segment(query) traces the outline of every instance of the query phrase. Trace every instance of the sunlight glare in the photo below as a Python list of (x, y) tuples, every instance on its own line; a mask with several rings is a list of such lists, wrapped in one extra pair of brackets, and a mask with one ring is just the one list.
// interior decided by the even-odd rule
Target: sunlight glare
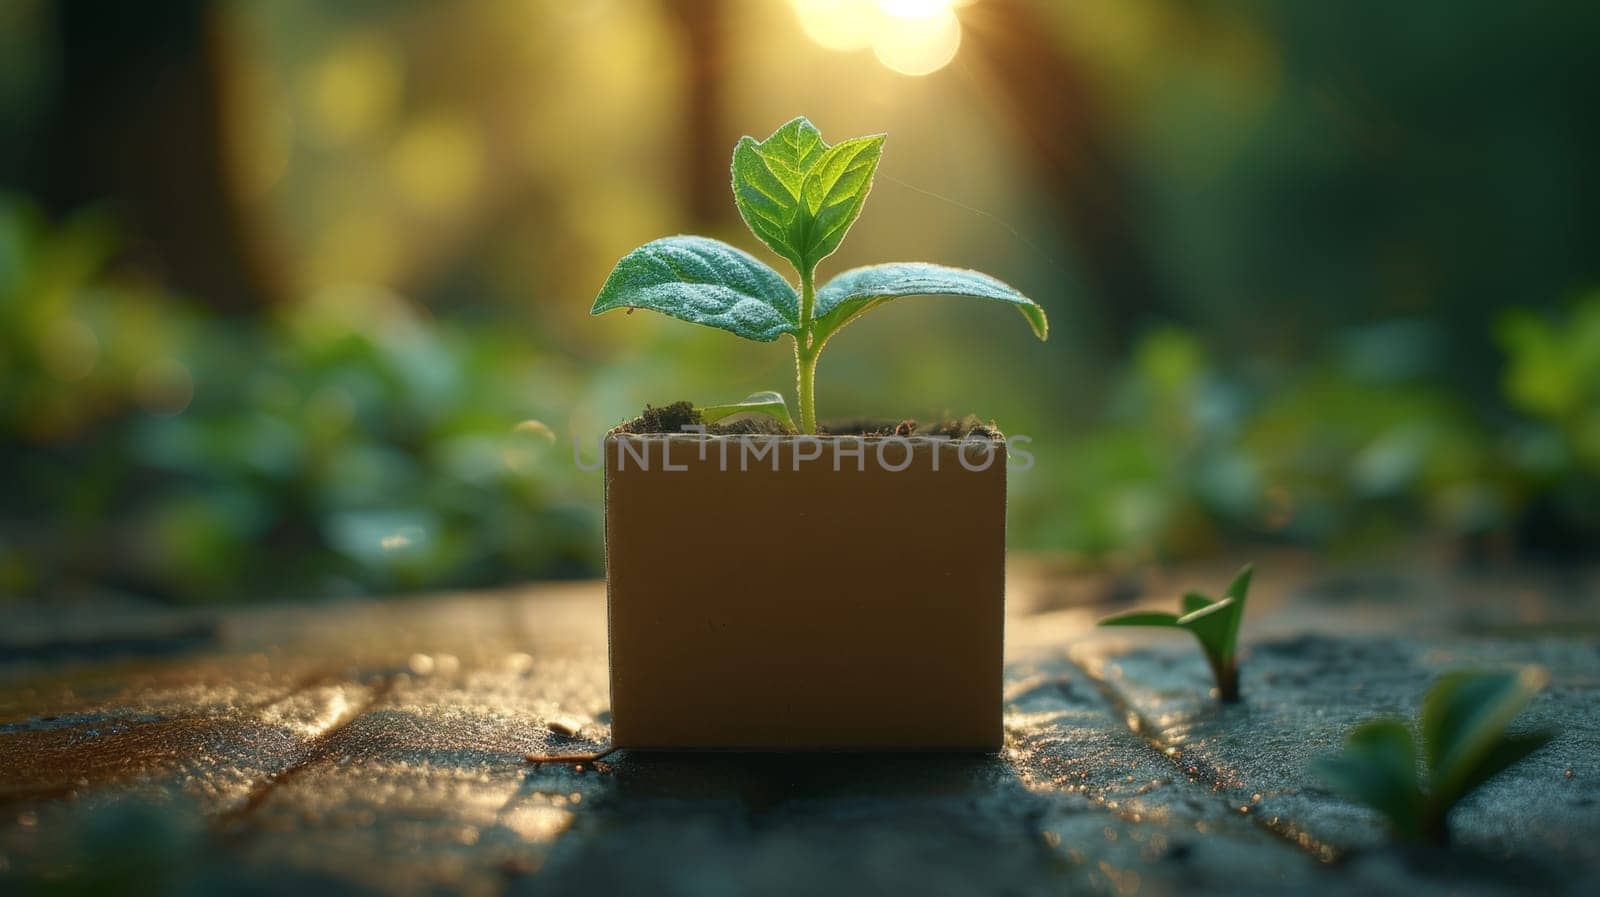
[(791, 0), (802, 28), (811, 39), (825, 48), (841, 51), (871, 48), (881, 63), (895, 72), (913, 76), (926, 75), (941, 69), (953, 59), (960, 45), (961, 27), (953, 8), (966, 5), (971, 0)]
[(793, 0), (803, 30), (818, 44), (831, 50), (846, 51), (862, 49), (871, 46), (878, 18), (876, 4), (871, 0)]
[(892, 27), (885, 28), (878, 33), (873, 42), (873, 50), (879, 61), (892, 70), (906, 75), (917, 76), (930, 74), (948, 65), (954, 58), (959, 48), (961, 37), (960, 23), (947, 7), (942, 13), (923, 18), (897, 20)]
[(877, 0), (878, 7), (887, 15), (905, 19), (923, 19), (936, 17), (949, 12), (956, 3), (952, 0)]

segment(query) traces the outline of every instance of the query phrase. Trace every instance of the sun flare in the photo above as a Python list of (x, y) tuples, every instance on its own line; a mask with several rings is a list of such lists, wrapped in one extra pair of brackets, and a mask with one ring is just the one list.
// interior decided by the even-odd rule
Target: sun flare
[(837, 51), (851, 51), (870, 48), (882, 64), (898, 73), (911, 76), (931, 74), (947, 65), (954, 59), (961, 42), (961, 25), (953, 10), (971, 0), (792, 0), (803, 31), (820, 46)]

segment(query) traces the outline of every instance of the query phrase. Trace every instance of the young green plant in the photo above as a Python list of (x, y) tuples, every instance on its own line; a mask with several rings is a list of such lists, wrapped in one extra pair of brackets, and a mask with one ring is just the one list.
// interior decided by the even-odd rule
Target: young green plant
[(679, 235), (655, 240), (634, 250), (619, 261), (596, 296), (591, 315), (622, 308), (643, 308), (766, 343), (788, 334), (794, 341), (800, 429), (807, 434), (816, 431), (814, 387), (818, 358), (832, 336), (867, 312), (894, 298), (921, 295), (963, 296), (1011, 304), (1024, 316), (1039, 339), (1047, 338), (1047, 316), (1033, 301), (1003, 282), (979, 272), (919, 262), (881, 264), (846, 270), (818, 289), (814, 283), (818, 264), (836, 250), (860, 213), (880, 159), (885, 135), (854, 138), (830, 145), (805, 117), (796, 117), (763, 141), (744, 136), (734, 148), (731, 183), (737, 208), (752, 232), (797, 271), (799, 291), (777, 271), (740, 249), (707, 237)]
[(1244, 612), (1248, 591), (1254, 568), (1246, 564), (1229, 584), (1221, 599), (1214, 599), (1197, 592), (1188, 592), (1181, 597), (1180, 613), (1136, 610), (1110, 616), (1099, 621), (1099, 626), (1146, 626), (1184, 629), (1193, 634), (1200, 644), (1217, 684), (1219, 698), (1227, 703), (1239, 700), (1237, 656), (1237, 639)]
[(1544, 673), (1532, 668), (1513, 672), (1460, 671), (1442, 676), (1424, 698), (1420, 722), (1422, 755), (1427, 769), (1419, 772), (1418, 747), (1410, 725), (1398, 718), (1380, 718), (1363, 723), (1350, 733), (1341, 753), (1315, 761), (1311, 770), (1336, 791), (1384, 814), (1399, 839), (1440, 844), (1448, 843), (1448, 814), (1470, 792), (1549, 742), (1555, 733), (1545, 730), (1507, 735), (1505, 729), (1544, 684)]

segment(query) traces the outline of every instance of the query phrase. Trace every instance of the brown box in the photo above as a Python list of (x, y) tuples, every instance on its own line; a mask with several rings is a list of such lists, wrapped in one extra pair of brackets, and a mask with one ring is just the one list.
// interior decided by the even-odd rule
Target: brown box
[(964, 444), (922, 438), (612, 435), (606, 441), (606, 534), (613, 743), (627, 749), (871, 750), (876, 749), (995, 750), (1001, 746), (1006, 457), (1003, 441), (974, 440)]

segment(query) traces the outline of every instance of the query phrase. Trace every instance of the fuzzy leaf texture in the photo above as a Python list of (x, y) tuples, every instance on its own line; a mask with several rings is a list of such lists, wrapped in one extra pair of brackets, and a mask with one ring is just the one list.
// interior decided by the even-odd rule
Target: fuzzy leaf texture
[(894, 298), (913, 296), (957, 296), (1002, 302), (1014, 306), (1028, 322), (1036, 336), (1042, 340), (1048, 336), (1048, 320), (1043, 310), (1025, 295), (996, 278), (976, 271), (918, 262), (873, 265), (847, 270), (834, 278), (818, 290), (815, 310), (819, 334), (830, 335), (873, 308)]
[(619, 261), (607, 278), (590, 310), (593, 315), (620, 308), (644, 308), (694, 323), (721, 329), (751, 340), (769, 342), (798, 328), (798, 298), (792, 286), (778, 273), (748, 253), (722, 242), (698, 236), (675, 236), (655, 240), (634, 250)]
[(747, 136), (736, 144), (731, 167), (732, 187), (739, 212), (754, 234), (803, 273), (813, 270), (818, 262), (835, 251), (859, 213), (871, 186), (884, 139), (882, 135), (851, 139), (830, 147), (808, 120), (801, 116), (780, 127), (763, 142)]

